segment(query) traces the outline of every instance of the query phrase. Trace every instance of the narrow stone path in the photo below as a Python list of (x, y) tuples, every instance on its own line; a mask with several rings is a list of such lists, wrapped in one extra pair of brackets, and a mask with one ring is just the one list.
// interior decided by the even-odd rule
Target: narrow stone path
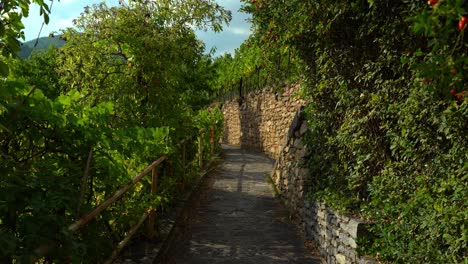
[(191, 239), (179, 244), (176, 254), (171, 262), (179, 264), (189, 263), (193, 264), (238, 263), (246, 264), (253, 263), (320, 263), (319, 259), (312, 256), (304, 246), (304, 242), (300, 239), (294, 226), (289, 222), (286, 210), (274, 196), (271, 187), (266, 180), (266, 176), (272, 169), (273, 161), (260, 154), (249, 153), (237, 148), (229, 146), (223, 146), (225, 157), (214, 179), (213, 187), (209, 194), (201, 204), (190, 228)]

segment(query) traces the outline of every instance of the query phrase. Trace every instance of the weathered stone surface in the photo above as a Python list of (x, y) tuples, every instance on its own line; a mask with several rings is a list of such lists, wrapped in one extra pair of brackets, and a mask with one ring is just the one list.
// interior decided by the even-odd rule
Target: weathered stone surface
[(338, 264), (346, 264), (346, 257), (344, 255), (340, 254), (336, 254), (335, 256), (336, 262)]
[[(277, 158), (281, 150), (280, 146), (283, 146), (288, 134), (289, 129), (297, 111), (301, 106), (305, 105), (305, 101), (293, 96), (300, 89), (299, 85), (291, 85), (285, 88), (283, 95), (276, 95), (270, 90), (264, 90), (261, 92), (252, 92), (245, 96), (240, 105), (236, 99), (224, 102), (222, 106), (222, 110), (224, 115), (224, 135), (223, 142), (228, 144), (241, 146), (244, 148), (263, 152), (273, 158)], [(301, 127), (303, 119), (303, 113), (298, 118), (296, 126)]]
[(301, 136), (305, 134), (309, 128), (308, 123), (305, 121), (304, 120), (299, 130), (299, 135)]
[(340, 226), (343, 230), (349, 234), (352, 238), (357, 238), (358, 228), (359, 224), (361, 224), (364, 222), (356, 219), (350, 219), (350, 221), (346, 224), (342, 223)]
[(375, 259), (369, 256), (364, 256), (363, 258), (362, 256), (363, 264), (375, 264), (377, 263)]
[(354, 239), (349, 236), (350, 235), (344, 234), (340, 234), (339, 237), (340, 242), (345, 245), (348, 246), (349, 246), (355, 249), (357, 248), (357, 245)]
[(296, 139), (294, 142), (294, 148), (298, 149), (302, 149), (304, 146), (301, 139)]
[(377, 263), (375, 259), (369, 256), (364, 256), (357, 258), (356, 263), (359, 264), (375, 264)]

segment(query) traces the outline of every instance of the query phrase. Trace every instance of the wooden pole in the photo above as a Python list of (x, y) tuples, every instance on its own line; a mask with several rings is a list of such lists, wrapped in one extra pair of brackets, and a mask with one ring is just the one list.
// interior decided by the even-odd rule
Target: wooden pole
[(165, 155), (154, 162), (133, 178), (131, 183), (125, 186), (119, 190), (111, 197), (94, 209), (89, 213), (84, 216), (68, 227), (70, 232), (75, 232), (92, 220), (104, 210), (117, 200), (130, 189), (133, 185), (141, 180), (143, 176), (144, 176), (150, 171), (166, 159)]
[(214, 129), (212, 128), (210, 128), (210, 153), (213, 158), (214, 154), (215, 146), (214, 133)]
[(86, 191), (87, 180), (88, 180), (93, 154), (92, 150), (90, 150), (87, 161), (86, 166), (82, 180), (81, 185), (80, 191), (80, 195), (76, 211), (75, 215), (77, 219), (81, 214), (81, 207), (84, 200), (84, 198)]
[(148, 216), (148, 213), (145, 213), (140, 219), (138, 223), (133, 227), (131, 229), (128, 233), (126, 237), (122, 240), (114, 250), (112, 253), (111, 257), (104, 263), (109, 264), (110, 264), (114, 262), (114, 261), (122, 250), (128, 243), (133, 236), (144, 222)]
[(185, 181), (186, 173), (186, 143), (184, 140), (184, 143), (182, 145), (182, 154), (183, 176), (184, 181)]
[(286, 78), (289, 78), (290, 73), (290, 69), (291, 55), (291, 49), (288, 49), (288, 59), (286, 73)]
[(257, 90), (261, 89), (260, 78), (260, 72), (261, 68), (257, 66), (256, 71), (257, 69), (257, 77), (256, 90)]
[(243, 79), (241, 76), (239, 84), (239, 98), (243, 99), (242, 98), (242, 94), (243, 84)]
[[(156, 217), (156, 210), (155, 208), (151, 208), (150, 211), (147, 225), (148, 230), (148, 234), (149, 238), (154, 238), (155, 236), (155, 231), (154, 224)], [(151, 193), (153, 197), (156, 193), (157, 187), (157, 170), (158, 169), (154, 168), (152, 170), (152, 176)]]
[(203, 132), (201, 131), (199, 132), (198, 143), (198, 150), (199, 166), (201, 170), (203, 166), (203, 144), (202, 139), (203, 141)]

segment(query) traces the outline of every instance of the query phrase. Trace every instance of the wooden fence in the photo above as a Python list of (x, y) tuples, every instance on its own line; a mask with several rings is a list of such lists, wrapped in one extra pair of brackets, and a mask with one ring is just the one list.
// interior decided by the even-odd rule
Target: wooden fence
[[(101, 214), (104, 210), (117, 201), (137, 183), (141, 181), (144, 177), (151, 172), (151, 195), (155, 195), (157, 191), (158, 172), (157, 170), (158, 166), (168, 159), (167, 156), (162, 156), (157, 159), (135, 176), (133, 177), (131, 182), (117, 190), (112, 196), (97, 206), (92, 210), (76, 221), (68, 227), (68, 230), (73, 233), (80, 231), (91, 221)], [(147, 222), (147, 233), (150, 238), (155, 238), (155, 232), (154, 225), (156, 217), (156, 208), (148, 208), (148, 209), (140, 218), (138, 222), (128, 231), (124, 239), (120, 241), (108, 259), (105, 263), (113, 263), (124, 248), (141, 227), (146, 220)], [(214, 128), (207, 130), (203, 129), (199, 131), (198, 140), (198, 164), (202, 170), (203, 166), (203, 159), (204, 155), (203, 142), (204, 134), (208, 132), (209, 136), (210, 147), (209, 151), (210, 155), (214, 154), (215, 147)], [(35, 250), (35, 253), (41, 256), (47, 255), (56, 245), (44, 245)], [(187, 138), (179, 143), (182, 147), (182, 158), (184, 173), (185, 175), (186, 163), (186, 143), (189, 142)]]

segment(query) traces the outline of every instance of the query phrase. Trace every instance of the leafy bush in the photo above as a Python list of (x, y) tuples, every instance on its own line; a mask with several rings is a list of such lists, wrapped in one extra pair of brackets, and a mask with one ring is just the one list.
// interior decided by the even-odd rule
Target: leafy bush
[(467, 77), (466, 60), (468, 53), (464, 26), (459, 24), (468, 7), (464, 1), (392, 1), (370, 0), (340, 1), (326, 0), (316, 1), (294, 0), (285, 2), (257, 0), (246, 2), (246, 9), (252, 12), (256, 32), (268, 31), (274, 38), (273, 42), (294, 47), (308, 67), (306, 95), (310, 103), (307, 110), (311, 131), (307, 141), (313, 152), (309, 161), (312, 180), (310, 191), (311, 198), (325, 202), (336, 209), (361, 215), (375, 222), (373, 230), (376, 237), (372, 246), (367, 251), (376, 255), (382, 260), (399, 263), (453, 263), (466, 261), (467, 238), (466, 233), (467, 206), (468, 144), (467, 140), (468, 122), (466, 81)]
[[(0, 79), (0, 169), (2, 173), (0, 180), (0, 263), (22, 263), (39, 261), (46, 263), (101, 263), (109, 256), (111, 251), (149, 207), (158, 207), (162, 213), (170, 206), (196, 172), (196, 147), (197, 125), (213, 127), (219, 120), (219, 112), (198, 124), (193, 113), (205, 107), (209, 97), (211, 76), (206, 73), (213, 69), (210, 57), (204, 53), (204, 45), (195, 37), (193, 26), (220, 30), (222, 23), (230, 20), (230, 13), (211, 0), (177, 1), (168, 0), (162, 5), (145, 1), (125, 1), (118, 7), (110, 8), (103, 4), (87, 8), (75, 22), (80, 31), (69, 29), (63, 34), (68, 43), (62, 48), (37, 55), (25, 61), (11, 58), (14, 43), (6, 43), (11, 50), (0, 53), (0, 75), (9, 77)], [(113, 204), (80, 232), (73, 234), (68, 230), (68, 226), (105, 200), (149, 164), (164, 154), (169, 159), (159, 167), (157, 195), (149, 195), (151, 188), (150, 177), (145, 178), (122, 198), (126, 201)], [(8, 11), (18, 5), (18, 1), (9, 1)], [(21, 9), (26, 11), (30, 1), (23, 1)], [(187, 138), (186, 146), (178, 143)], [(5, 5), (0, 5), (1, 15)], [(51, 251), (45, 256), (40, 252)]]
[[(59, 250), (55, 253), (64, 257), (79, 249), (87, 256), (88, 245), (84, 242), (73, 246), (70, 241), (74, 240), (67, 227), (76, 216), (80, 216), (101, 202), (120, 187), (130, 181), (130, 177), (138, 172), (156, 157), (168, 152), (166, 141), (169, 130), (162, 128), (141, 128), (111, 129), (109, 117), (113, 112), (111, 103), (104, 103), (91, 107), (82, 107), (79, 102), (82, 97), (80, 93), (73, 91), (50, 100), (38, 88), (31, 92), (29, 86), (22, 86), (17, 82), (6, 82), (1, 104), (7, 106), (1, 114), (1, 122), (7, 125), (1, 132), (2, 160), (0, 167), (3, 173), (0, 182), (1, 192), (0, 196), (1, 228), (1, 256), (15, 256), (19, 261), (33, 258), (35, 249), (44, 244), (61, 244)], [(141, 194), (135, 193), (130, 195), (141, 202), (111, 212), (103, 216), (103, 222), (93, 224), (99, 226), (113, 219), (118, 219), (124, 210), (129, 216), (136, 217), (148, 207), (148, 203), (144, 203), (138, 198)], [(90, 179), (85, 186), (81, 184), (86, 165), (86, 159), (91, 151), (93, 155), (93, 166), (89, 169)], [(87, 197), (82, 197), (79, 190), (88, 186)], [(104, 233), (98, 227), (94, 236), (103, 237)], [(149, 188), (147, 182), (139, 188)], [(130, 218), (123, 223), (135, 221)], [(116, 232), (123, 230), (114, 226)], [(14, 120), (9, 122), (13, 116)]]
[[(199, 136), (198, 140), (202, 140), (202, 146), (203, 150), (205, 150), (203, 154), (207, 156), (202, 157), (207, 160), (211, 158), (210, 153), (212, 150), (214, 154), (219, 151), (219, 143), (222, 137), (223, 125), (223, 112), (217, 107), (210, 109), (206, 109), (200, 110), (194, 118), (195, 126), (199, 132)], [(213, 142), (210, 141), (213, 140)]]
[[(232, 96), (238, 96), (241, 86), (244, 94), (249, 91), (264, 89), (267, 86), (281, 92), (282, 84), (300, 81), (305, 66), (302, 60), (300, 60), (297, 49), (291, 46), (286, 46), (281, 43), (277, 43), (272, 30), (267, 28), (257, 28), (254, 34), (250, 35), (248, 39), (238, 48), (235, 51), (234, 57), (229, 54), (216, 58), (215, 62), (217, 78), (213, 81), (213, 89), (220, 95), (230, 94)], [(244, 7), (245, 11), (251, 11), (250, 7)]]

